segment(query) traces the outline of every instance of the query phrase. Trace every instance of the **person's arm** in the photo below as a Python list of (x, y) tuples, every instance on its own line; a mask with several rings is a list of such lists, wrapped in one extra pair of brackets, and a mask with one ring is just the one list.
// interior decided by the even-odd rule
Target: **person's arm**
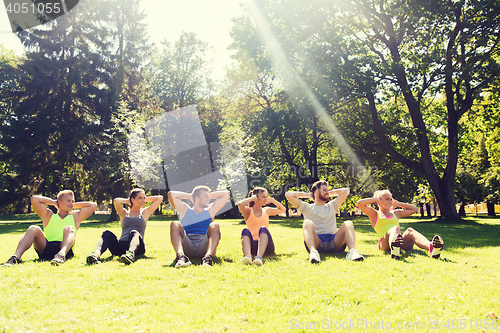
[(270, 216), (277, 215), (285, 212), (286, 209), (285, 208), (281, 203), (273, 198), (269, 197), (266, 200), (266, 205), (272, 203), (277, 207), (271, 207), (267, 208), (267, 215)]
[(154, 196), (146, 197), (146, 202), (151, 202), (153, 203), (142, 211), (142, 214), (146, 222), (148, 221), (149, 217), (160, 205), (163, 200), (163, 196), (161, 195), (156, 195), (158, 196)]
[(170, 203), (178, 213), (181, 220), (186, 213), (189, 208), (189, 206), (181, 200), (189, 200), (193, 202), (194, 202), (194, 198), (193, 198), (191, 193), (184, 192), (180, 191), (169, 191), (168, 194), (169, 201)]
[(31, 197), (31, 201), (32, 207), (37, 214), (42, 220), (45, 228), (45, 225), (46, 227), (45, 220), (49, 220), (53, 213), (47, 206), (47, 205), (51, 205), (56, 207), (57, 209), (58, 207), (57, 200), (54, 200), (47, 197), (35, 195)]
[(350, 189), (348, 188), (342, 188), (338, 189), (334, 189), (329, 191), (329, 196), (336, 196), (339, 203), (339, 206), (341, 206), (345, 201), (350, 192)]
[(248, 197), (244, 199), (237, 203), (239, 211), (240, 211), (246, 221), (250, 213), (250, 209), (252, 209), (246, 206), (257, 199), (257, 196), (255, 195), (250, 196), (252, 197)]
[(76, 202), (73, 206), (73, 208), (81, 209), (78, 212), (74, 212), (73, 215), (76, 229), (77, 228), (78, 229), (81, 222), (86, 219), (93, 214), (96, 208), (97, 208), (97, 204), (94, 202)]
[(398, 201), (393, 199), (393, 203), (392, 206), (394, 210), (398, 207), (400, 207), (404, 209), (402, 210), (395, 210), (394, 213), (397, 217), (398, 219), (401, 218), (407, 217), (417, 212), (418, 208), (415, 206), (410, 204), (404, 203)]
[(230, 192), (226, 190), (222, 191), (210, 192), (210, 199), (215, 199), (215, 201), (210, 204), (208, 209), (213, 220), (218, 211), (224, 206), (229, 198), (230, 194)]
[(298, 199), (301, 198), (305, 198), (313, 200), (312, 195), (311, 193), (306, 192), (288, 191), (290, 192), (286, 192), (285, 195), (288, 200), (292, 205), (294, 207), (298, 209), (302, 201)]
[(377, 211), (372, 207), (368, 205), (375, 203), (379, 204), (378, 203), (380, 202), (378, 197), (371, 197), (369, 198), (362, 199), (357, 202), (357, 205), (362, 212), (368, 216), (372, 225), (375, 223), (378, 215)]
[(113, 203), (115, 209), (120, 217), (120, 222), (126, 216), (127, 212), (123, 205), (126, 204), (130, 206), (131, 206), (131, 202), (130, 202), (129, 198), (123, 198), (117, 197), (119, 198), (114, 198)]

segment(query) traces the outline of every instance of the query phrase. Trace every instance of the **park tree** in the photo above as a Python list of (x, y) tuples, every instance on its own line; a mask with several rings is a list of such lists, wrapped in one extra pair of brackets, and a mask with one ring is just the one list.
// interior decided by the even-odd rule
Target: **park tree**
[(121, 144), (125, 137), (116, 131), (116, 120), (121, 100), (140, 108), (145, 98), (141, 94), (142, 72), (148, 46), (140, 21), (145, 18), (138, 10), (138, 3), (134, 1), (124, 2), (110, 0), (97, 2), (90, 1), (82, 3), (66, 15), (43, 26), (17, 33), (27, 50), (26, 59), (21, 62), (15, 72), (17, 85), (15, 89), (2, 90), (2, 102), (11, 101), (4, 116), (1, 139), (2, 153), (1, 160), (8, 162), (19, 188), (48, 195), (56, 192), (64, 187), (73, 189), (78, 197), (90, 196), (104, 199), (101, 195), (123, 195), (123, 187), (130, 187), (125, 168), (126, 152)]
[(209, 95), (209, 89), (212, 84), (209, 78), (210, 72), (207, 66), (208, 62), (207, 58), (208, 44), (198, 39), (194, 33), (190, 32), (183, 32), (178, 40), (172, 44), (166, 40), (163, 41), (161, 50), (157, 52), (154, 58), (155, 71), (154, 86), (154, 92), (160, 101), (161, 107), (168, 112), (174, 110), (191, 105), (196, 105)]
[[(327, 110), (341, 101), (356, 98), (361, 99), (368, 109), (377, 144), (395, 162), (424, 175), (436, 197), (443, 217), (458, 218), (455, 206), (455, 179), (459, 153), (459, 122), (492, 83), (500, 71), (497, 55), (499, 50), (500, 4), (496, 1), (376, 1), (366, 0), (344, 1), (277, 1), (255, 0), (252, 14), (258, 13), (271, 28), (266, 31), (257, 18), (255, 25), (264, 33), (259, 35), (260, 46), (252, 49), (255, 54), (263, 54), (265, 48), (271, 53), (281, 50), (282, 56), (275, 59), (274, 66), (279, 67), (278, 62), (288, 61)], [(396, 99), (403, 101), (400, 110), (405, 127), (405, 140), (411, 141), (418, 151), (404, 149), (399, 143), (401, 136), (385, 123), (383, 113)], [(445, 153), (433, 154), (433, 142), (437, 133), (443, 133), (446, 140)], [(443, 100), (441, 117), (437, 123), (431, 112), (436, 109), (432, 100)], [(264, 39), (271, 32), (276, 39), (274, 44)], [(283, 78), (291, 73), (280, 71)]]

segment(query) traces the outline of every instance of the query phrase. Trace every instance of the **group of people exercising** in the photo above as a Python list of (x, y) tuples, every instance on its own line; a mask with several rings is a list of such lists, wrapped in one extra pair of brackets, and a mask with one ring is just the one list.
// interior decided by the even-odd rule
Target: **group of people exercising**
[[(211, 266), (221, 237), (220, 225), (214, 220), (217, 213), (223, 208), (230, 196), (230, 191), (212, 191), (208, 186), (196, 186), (191, 193), (176, 191), (167, 192), (169, 200), (180, 218), (170, 224), (170, 238), (176, 257), (173, 266), (177, 268), (192, 265), (189, 257), (201, 259), (201, 266)], [(59, 192), (56, 199), (36, 195), (31, 198), (32, 207), (42, 221), (43, 229), (35, 225), (30, 226), (21, 238), (15, 252), (3, 266), (11, 266), (19, 263), (22, 256), (32, 245), (40, 259), (49, 261), (54, 265), (62, 264), (74, 255), (72, 249), (81, 222), (93, 214), (97, 206), (95, 202), (75, 202), (74, 194), (70, 189)], [(312, 185), (310, 192), (286, 192), (286, 198), (304, 217), (303, 229), (304, 243), (311, 263), (321, 263), (320, 253), (343, 253), (348, 247), (347, 260), (361, 261), (365, 258), (356, 251), (356, 239), (353, 221), (345, 221), (337, 229), (336, 214), (351, 191), (347, 188), (329, 190), (327, 181), (319, 180)], [(437, 234), (431, 241), (411, 227), (402, 232), (399, 225), (399, 219), (412, 215), (419, 210), (416, 206), (394, 200), (388, 190), (375, 192), (373, 197), (359, 200), (357, 204), (361, 211), (368, 216), (373, 227), (379, 238), (378, 250), (391, 252), (391, 258), (400, 259), (402, 249), (408, 252), (414, 245), (429, 252), (431, 258), (439, 258), (444, 245), (443, 239)], [(103, 232), (91, 254), (85, 259), (88, 265), (101, 263), (101, 256), (108, 249), (113, 256), (119, 256), (119, 261), (127, 265), (133, 263), (137, 257), (145, 253), (144, 235), (149, 217), (161, 204), (163, 196), (146, 196), (144, 190), (136, 188), (131, 191), (128, 198), (114, 198), (113, 203), (120, 218), (122, 232), (119, 238), (109, 230)], [(247, 224), (241, 235), (243, 255), (242, 264), (264, 265), (264, 256), (275, 253), (275, 246), (269, 228), (269, 217), (286, 212), (284, 205), (268, 196), (266, 188), (256, 187), (237, 205)], [(55, 205), (57, 213), (46, 207)], [(299, 199), (311, 199), (311, 204)], [(371, 205), (377, 203), (378, 211)], [(145, 208), (146, 202), (152, 203)]]

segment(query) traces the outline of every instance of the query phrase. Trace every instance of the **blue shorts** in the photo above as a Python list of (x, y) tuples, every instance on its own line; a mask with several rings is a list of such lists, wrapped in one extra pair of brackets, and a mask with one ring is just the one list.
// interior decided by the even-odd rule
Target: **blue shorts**
[[(344, 252), (346, 248), (346, 244), (344, 243), (341, 247), (341, 248), (337, 250), (336, 251), (334, 242), (335, 234), (318, 234), (318, 235), (320, 242), (317, 250), (321, 253), (342, 253)], [(310, 252), (310, 250), (307, 245), (305, 241), (304, 242), (307, 251)]]

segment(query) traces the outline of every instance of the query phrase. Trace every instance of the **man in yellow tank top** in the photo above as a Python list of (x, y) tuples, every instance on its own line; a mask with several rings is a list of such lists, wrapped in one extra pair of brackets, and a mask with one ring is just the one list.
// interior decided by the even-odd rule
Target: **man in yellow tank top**
[[(9, 266), (20, 263), (21, 256), (33, 245), (41, 260), (50, 260), (53, 265), (63, 264), (66, 260), (73, 256), (72, 248), (75, 242), (75, 236), (81, 222), (93, 214), (97, 206), (94, 202), (75, 202), (72, 190), (65, 190), (58, 193), (56, 200), (41, 196), (31, 196), (31, 203), (34, 210), (42, 220), (43, 226), (43, 230), (38, 226), (34, 225), (30, 226), (22, 237), (19, 243), (15, 253), (3, 266)], [(55, 213), (47, 207), (49, 205), (57, 207), (57, 213)], [(73, 211), (74, 208), (79, 208), (79, 211)]]

